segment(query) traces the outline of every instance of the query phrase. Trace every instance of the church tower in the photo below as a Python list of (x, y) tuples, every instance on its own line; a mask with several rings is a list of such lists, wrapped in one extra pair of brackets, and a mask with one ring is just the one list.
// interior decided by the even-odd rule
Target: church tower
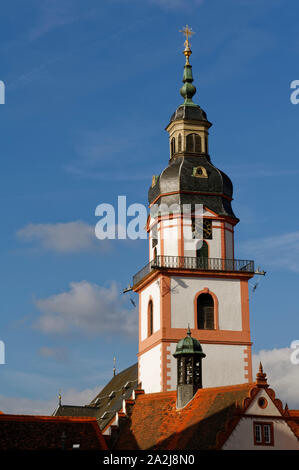
[(158, 175), (153, 176), (148, 195), (150, 211), (147, 224), (149, 236), (149, 263), (133, 277), (133, 290), (139, 294), (139, 332), (138, 379), (146, 393), (168, 391), (177, 389), (177, 361), (174, 356), (178, 343), (186, 334), (186, 327), (190, 325), (192, 337), (200, 341), (205, 358), (202, 364), (202, 387), (213, 387), (252, 382), (251, 347), (249, 313), (248, 280), (254, 276), (254, 261), (234, 259), (234, 228), (239, 221), (231, 207), (233, 188), (230, 178), (213, 165), (209, 153), (209, 130), (211, 125), (204, 110), (192, 101), (197, 89), (193, 84), (192, 67), (189, 61), (191, 53), (189, 38), (192, 32), (187, 26), (184, 30), (186, 37), (184, 54), (186, 59), (183, 78), (183, 85), (180, 92), (184, 100), (171, 117), (166, 129), (169, 135), (170, 155), (168, 166)]

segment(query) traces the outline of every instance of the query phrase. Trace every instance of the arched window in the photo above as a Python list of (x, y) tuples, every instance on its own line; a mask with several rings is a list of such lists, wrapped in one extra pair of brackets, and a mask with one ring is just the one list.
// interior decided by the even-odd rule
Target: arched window
[(171, 155), (172, 157), (175, 153), (175, 138), (172, 138), (171, 143)]
[(196, 257), (199, 258), (208, 258), (208, 245), (205, 241), (201, 241), (198, 245), (198, 247), (196, 251)]
[(208, 259), (209, 253), (208, 244), (203, 240), (198, 243), (198, 246), (196, 250), (196, 254), (197, 268), (200, 269), (208, 269), (209, 260)]
[(181, 152), (182, 150), (182, 139), (181, 134), (179, 134), (178, 139), (178, 152)]
[(196, 134), (192, 133), (194, 134), (188, 134), (186, 138), (186, 150), (187, 152), (196, 153), (201, 153), (202, 151), (201, 139), (200, 135)]
[(198, 329), (214, 329), (214, 302), (213, 298), (210, 294), (205, 293), (198, 295), (197, 302), (197, 325)]
[(150, 300), (148, 306), (148, 336), (151, 336), (153, 333), (153, 304), (152, 300)]

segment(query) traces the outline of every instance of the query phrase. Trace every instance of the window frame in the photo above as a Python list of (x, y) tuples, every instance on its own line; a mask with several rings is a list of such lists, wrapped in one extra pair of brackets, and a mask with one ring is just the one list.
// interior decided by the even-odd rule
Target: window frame
[(201, 135), (193, 132), (187, 134), (185, 139), (186, 151), (187, 153), (200, 154), (202, 153), (202, 139)]
[(176, 152), (176, 141), (174, 136), (171, 140), (171, 158)]
[(147, 316), (147, 337), (149, 337), (153, 335), (154, 331), (154, 327), (153, 308), (153, 302), (152, 298), (150, 298), (148, 303)]
[[(254, 421), (253, 424), (253, 431), (254, 445), (267, 446), (274, 446), (274, 429), (273, 422)], [(256, 436), (256, 426), (260, 426), (261, 442), (257, 441)], [(270, 442), (266, 442), (265, 434), (265, 428), (266, 426), (270, 428), (269, 431)]]
[[(213, 297), (210, 293), (202, 292), (201, 294), (197, 296), (196, 303), (197, 307), (196, 311), (197, 329), (200, 330), (212, 331), (216, 329), (215, 320), (215, 302)], [(209, 313), (204, 309), (204, 305), (202, 305), (203, 311), (200, 311), (200, 297), (203, 296), (209, 296), (211, 299), (211, 304), (208, 308), (213, 308), (213, 314), (209, 318)], [(201, 325), (200, 321), (201, 313), (203, 313), (203, 325)], [(207, 327), (207, 326), (212, 319), (212, 327)]]

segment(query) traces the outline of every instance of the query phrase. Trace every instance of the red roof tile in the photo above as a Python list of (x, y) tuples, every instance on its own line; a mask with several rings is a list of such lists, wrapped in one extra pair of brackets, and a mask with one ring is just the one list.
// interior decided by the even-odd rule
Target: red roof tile
[(19, 415), (0, 414), (0, 449), (5, 450), (16, 449), (20, 450), (51, 449), (60, 449), (63, 447), (66, 449), (72, 449), (74, 444), (80, 444), (80, 450), (93, 450), (91, 449), (103, 450), (107, 450), (107, 445), (95, 418), (83, 418), (63, 417), (41, 416)]
[(211, 449), (217, 447), (217, 433), (225, 428), (226, 422), (233, 416), (236, 409), (236, 401), (240, 404), (247, 396), (254, 384), (242, 384), (233, 386), (200, 389), (189, 404), (180, 410), (176, 410), (176, 392), (170, 392), (139, 395), (130, 413), (130, 418), (124, 417), (120, 419), (120, 435), (116, 445), (117, 449), (123, 450), (130, 449), (159, 449), (163, 450), (172, 449), (180, 450), (191, 449)]

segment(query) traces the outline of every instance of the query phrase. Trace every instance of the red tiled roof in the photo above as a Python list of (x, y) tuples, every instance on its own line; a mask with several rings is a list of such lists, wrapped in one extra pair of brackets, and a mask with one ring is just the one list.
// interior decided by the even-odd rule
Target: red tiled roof
[(163, 450), (172, 449), (180, 450), (193, 449), (212, 449), (217, 447), (217, 433), (225, 429), (225, 425), (234, 414), (236, 409), (236, 402), (240, 405), (247, 396), (254, 383), (222, 387), (199, 389), (192, 400), (181, 410), (176, 410), (176, 392), (170, 392), (140, 395), (129, 412), (129, 417), (120, 417), (120, 435), (115, 448), (121, 450), (132, 449), (159, 449)]
[(107, 445), (95, 418), (82, 418), (60, 417), (0, 414), (0, 449), (5, 450), (16, 449), (20, 450), (53, 449), (72, 449), (74, 444), (80, 444), (80, 450), (107, 450)]
[(288, 421), (288, 423), (294, 433), (299, 440), (299, 410), (288, 410), (288, 413), (289, 415), (292, 419)]

